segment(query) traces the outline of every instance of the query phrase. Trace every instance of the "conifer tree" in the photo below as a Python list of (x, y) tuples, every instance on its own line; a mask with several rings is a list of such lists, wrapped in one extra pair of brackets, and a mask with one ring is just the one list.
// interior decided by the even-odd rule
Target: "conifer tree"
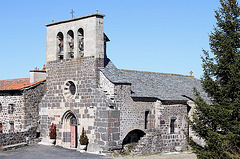
[(188, 141), (192, 148), (199, 158), (240, 158), (240, 79), (240, 8), (237, 0), (220, 0), (221, 7), (216, 12), (215, 10), (216, 25), (209, 36), (210, 52), (203, 49), (204, 56), (202, 57), (203, 77), (201, 78), (202, 86), (211, 101), (207, 102), (203, 100), (198, 92), (195, 90), (196, 97), (194, 101), (196, 105), (196, 109), (189, 123), (191, 128), (197, 135), (199, 137), (205, 141), (205, 145), (200, 145), (188, 137)]

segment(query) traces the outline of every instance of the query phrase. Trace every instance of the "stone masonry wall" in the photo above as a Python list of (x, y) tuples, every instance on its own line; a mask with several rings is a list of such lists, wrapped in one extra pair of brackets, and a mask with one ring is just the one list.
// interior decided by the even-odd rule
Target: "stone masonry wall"
[[(3, 133), (9, 133), (10, 131), (10, 124), (11, 122), (14, 126), (14, 132), (24, 131), (24, 124), (23, 120), (24, 116), (24, 113), (23, 108), (24, 110), (23, 103), (24, 100), (22, 95), (21, 92), (15, 91), (17, 92), (1, 92), (0, 95), (0, 102), (2, 105), (2, 110), (0, 113), (0, 122), (3, 126)], [(11, 114), (8, 113), (10, 104), (13, 104), (13, 113)]]
[(131, 152), (134, 154), (152, 154), (162, 152), (163, 148), (164, 150), (163, 143), (161, 133), (158, 131), (151, 131), (153, 132), (149, 132), (143, 137), (139, 140), (137, 145), (133, 151)]
[(24, 129), (28, 129), (32, 127), (37, 127), (38, 125), (39, 115), (39, 111), (38, 106), (40, 102), (44, 95), (46, 86), (45, 82), (41, 83), (40, 84), (29, 89), (25, 89), (23, 92), (24, 100), (24, 119), (21, 120), (24, 120)]
[[(158, 153), (164, 151), (176, 150), (184, 149), (186, 145), (185, 137), (182, 130), (188, 131), (187, 130), (187, 124), (185, 118), (185, 116), (187, 112), (187, 108), (186, 103), (182, 102), (170, 102), (172, 101), (165, 102), (161, 102), (158, 100), (155, 104), (156, 121), (155, 125), (155, 129), (153, 129), (147, 132), (139, 141), (133, 152), (135, 154), (147, 154)], [(170, 133), (170, 123), (172, 118), (176, 119), (174, 126), (174, 133)]]
[(99, 85), (102, 90), (109, 99), (113, 99), (114, 97), (114, 84), (107, 79), (102, 72), (100, 72), (100, 76)]
[[(129, 85), (115, 85), (115, 98), (117, 106), (120, 111), (120, 140), (122, 141), (131, 130), (137, 129), (141, 130), (145, 132), (149, 129), (150, 129), (154, 128), (155, 118), (154, 107), (154, 103), (153, 101), (142, 98), (134, 101), (131, 97), (131, 86)], [(148, 125), (146, 130), (145, 128), (145, 111), (149, 111), (148, 120)]]
[[(182, 130), (188, 131), (188, 126), (185, 117), (187, 114), (187, 106), (185, 101), (165, 101), (161, 102), (161, 101), (148, 98), (132, 98), (130, 93), (131, 93), (131, 85), (115, 85), (115, 98), (117, 106), (120, 111), (120, 141), (122, 141), (129, 132), (135, 129), (139, 129), (146, 133), (144, 141), (146, 141), (145, 146), (148, 147), (154, 147), (153, 143), (159, 143), (161, 147), (161, 150), (173, 150), (177, 146), (184, 148), (186, 145), (185, 137)], [(176, 119), (174, 126), (174, 133), (170, 133), (170, 123), (172, 118)], [(149, 115), (147, 120), (148, 124), (147, 125), (147, 129), (145, 129), (145, 111), (149, 111)], [(144, 148), (138, 151), (152, 153), (154, 152)], [(157, 131), (158, 137), (156, 138), (150, 134), (156, 133)], [(160, 149), (155, 149), (156, 150), (155, 154)]]
[[(119, 126), (120, 124), (120, 112), (113, 102), (108, 104), (110, 105), (99, 106), (97, 107), (95, 123), (94, 124), (95, 128), (94, 126), (96, 136), (95, 143), (97, 143), (99, 145), (107, 145), (103, 147), (103, 151), (114, 150), (112, 149), (117, 149), (121, 148), (121, 144), (119, 148), (120, 132)], [(109, 107), (109, 106), (113, 106), (114, 107)]]
[[(158, 119), (159, 123), (158, 121), (157, 127), (159, 130), (161, 134), (163, 143), (163, 146), (165, 150), (172, 150), (176, 147), (174, 146), (179, 146), (183, 148), (186, 146), (185, 136), (183, 130), (188, 131), (188, 125), (186, 120), (185, 117), (187, 114), (187, 106), (185, 103), (179, 102), (164, 102), (157, 108), (156, 109), (156, 113), (159, 114)], [(170, 123), (172, 118), (174, 118), (176, 119), (174, 125), (174, 133), (170, 133)]]
[[(44, 85), (43, 83), (28, 89), (24, 89), (23, 91), (19, 91), (3, 92), (0, 93), (0, 102), (2, 105), (2, 110), (0, 113), (0, 123), (2, 123), (3, 127), (3, 133), (10, 133), (11, 129), (10, 123), (11, 123), (15, 126), (14, 127), (13, 131), (16, 132), (25, 131), (25, 129), (29, 129), (32, 127), (37, 127), (38, 117), (39, 119), (38, 105), (45, 92), (45, 83)], [(9, 105), (13, 103), (13, 113), (9, 115)]]
[(35, 138), (36, 138), (36, 127), (32, 127), (31, 129), (23, 131), (11, 133), (4, 134), (0, 134), (0, 147), (3, 146), (10, 145), (27, 142)]
[[(71, 59), (60, 61), (54, 61), (47, 63), (47, 78), (46, 93), (40, 105), (40, 130), (42, 136), (48, 136), (48, 130), (52, 122), (57, 123), (57, 136), (60, 137), (62, 136), (60, 129), (62, 129), (62, 117), (64, 113), (70, 110), (76, 115), (76, 118), (86, 119), (86, 120), (94, 118), (94, 113), (95, 111), (93, 107), (95, 105), (91, 103), (91, 100), (89, 92), (92, 92), (92, 88), (96, 88), (95, 72), (95, 68), (90, 68), (95, 65), (94, 60), (90, 58), (88, 59), (83, 58), (79, 59)], [(73, 81), (76, 86), (76, 94), (73, 99), (67, 99), (64, 93), (64, 89), (66, 81)], [(92, 133), (90, 132), (86, 124), (85, 129), (88, 134)], [(88, 122), (78, 121), (81, 126), (85, 126), (83, 124)]]
[[(42, 138), (49, 138), (48, 134), (51, 123), (56, 123), (57, 139), (57, 145), (66, 147), (70, 147), (70, 140), (64, 140), (64, 136), (69, 135), (70, 133), (69, 123), (65, 123), (66, 112), (72, 112), (77, 120), (77, 136), (78, 140), (83, 126), (89, 139), (88, 150), (96, 151), (100, 151), (108, 149), (109, 141), (113, 138), (118, 139), (119, 134), (118, 130), (112, 129), (114, 124), (119, 125), (119, 111), (114, 109), (109, 108), (111, 101), (106, 97), (104, 92), (99, 87), (98, 79), (99, 77), (99, 73), (97, 59), (93, 57), (84, 57), (86, 58), (81, 58), (53, 61), (47, 63), (47, 74), (46, 93), (39, 106), (40, 110), (40, 130)], [(66, 81), (72, 81), (76, 87), (76, 91), (75, 95), (68, 98), (65, 93)]]

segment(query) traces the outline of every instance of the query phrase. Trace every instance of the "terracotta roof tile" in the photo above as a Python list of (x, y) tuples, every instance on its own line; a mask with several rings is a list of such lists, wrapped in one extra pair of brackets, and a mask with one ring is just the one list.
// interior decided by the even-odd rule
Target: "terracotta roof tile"
[(28, 78), (17, 78), (19, 79), (14, 79), (0, 80), (0, 91), (7, 90), (17, 90), (31, 86), (33, 86), (37, 84), (46, 80), (46, 79), (30, 84), (30, 79)]

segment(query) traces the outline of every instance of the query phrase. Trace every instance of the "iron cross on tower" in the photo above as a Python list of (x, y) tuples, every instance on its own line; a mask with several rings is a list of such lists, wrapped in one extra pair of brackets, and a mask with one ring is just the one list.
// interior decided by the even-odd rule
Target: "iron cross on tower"
[(74, 18), (74, 13), (73, 8), (70, 13), (72, 14), (72, 18)]

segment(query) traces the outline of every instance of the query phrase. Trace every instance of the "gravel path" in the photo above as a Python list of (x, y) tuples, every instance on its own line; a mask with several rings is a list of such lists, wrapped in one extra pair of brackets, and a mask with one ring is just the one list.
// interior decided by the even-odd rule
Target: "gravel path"
[(180, 152), (182, 153), (176, 152), (169, 152), (171, 153), (167, 153), (155, 155), (151, 155), (147, 156), (148, 155), (138, 156), (130, 156), (130, 155), (128, 156), (114, 157), (114, 159), (197, 159), (196, 155), (190, 152)]

